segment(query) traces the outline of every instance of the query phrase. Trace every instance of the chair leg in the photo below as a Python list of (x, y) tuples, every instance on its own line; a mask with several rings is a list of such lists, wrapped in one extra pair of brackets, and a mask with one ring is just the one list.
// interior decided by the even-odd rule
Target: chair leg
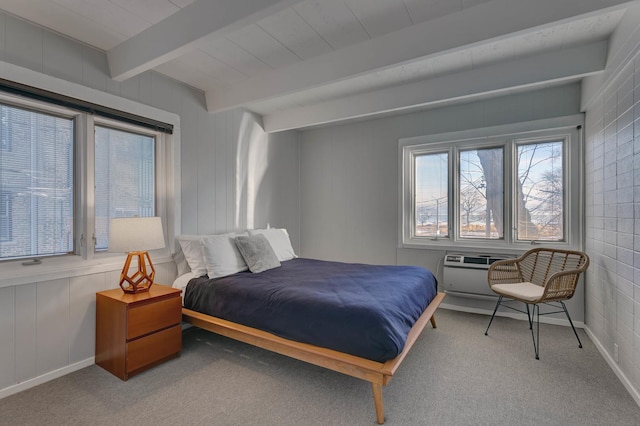
[(560, 301), (560, 302), (569, 321), (575, 335), (579, 343), (579, 348), (582, 348), (582, 344), (579, 337), (577, 332), (569, 315), (568, 311), (564, 302)]
[(531, 331), (532, 329), (532, 320), (529, 307), (529, 304), (525, 303), (525, 304), (527, 310), (527, 314), (529, 323), (529, 327)]
[(504, 296), (500, 295), (497, 302), (493, 313), (487, 328), (485, 332), (485, 335), (488, 335), (488, 331), (494, 318), (500, 304)]
[[(539, 359), (539, 305), (535, 304), (533, 306), (533, 313), (531, 323), (533, 324), (535, 321), (536, 329), (534, 334), (533, 326), (531, 328), (531, 332), (534, 346), (535, 356), (536, 359)], [(535, 316), (537, 311), (537, 317)], [(528, 308), (528, 303), (527, 306)]]

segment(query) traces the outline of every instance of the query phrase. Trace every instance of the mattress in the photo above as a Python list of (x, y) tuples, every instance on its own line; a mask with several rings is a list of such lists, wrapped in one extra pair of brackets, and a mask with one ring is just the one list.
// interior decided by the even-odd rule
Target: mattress
[(437, 293), (437, 284), (434, 275), (426, 269), (414, 266), (389, 266), (343, 263), (300, 258), (283, 262), (280, 267), (255, 274), (248, 271), (216, 279), (202, 277), (190, 279), (183, 298), (185, 308), (272, 333), (284, 338), (331, 349), (380, 362), (394, 358), (402, 352), (409, 331)]

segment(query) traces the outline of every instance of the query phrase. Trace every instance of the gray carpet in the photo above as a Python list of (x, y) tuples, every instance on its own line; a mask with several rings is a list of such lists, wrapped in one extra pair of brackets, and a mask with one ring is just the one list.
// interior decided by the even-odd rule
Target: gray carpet
[[(193, 328), (185, 331), (182, 356), (123, 382), (95, 365), (15, 395), (0, 400), (0, 425), (374, 425), (375, 415), (370, 385), (366, 382), (297, 361)], [(585, 334), (579, 329), (584, 348), (580, 350), (570, 328), (548, 325), (541, 325), (541, 357), (535, 361), (530, 334), (526, 322), (497, 317), (488, 336), (483, 335), (489, 317), (440, 309), (437, 314), (438, 329), (427, 327), (392, 381), (383, 390), (387, 425), (640, 425), (640, 410)]]

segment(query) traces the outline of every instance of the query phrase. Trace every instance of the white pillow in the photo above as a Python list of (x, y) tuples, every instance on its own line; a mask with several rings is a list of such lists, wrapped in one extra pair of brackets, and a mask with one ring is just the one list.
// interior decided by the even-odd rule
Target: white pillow
[(184, 303), (184, 301), (185, 291), (188, 284), (191, 279), (196, 278), (196, 277), (192, 272), (188, 272), (184, 274), (177, 277), (174, 281), (172, 285), (173, 288), (176, 288), (181, 290), (182, 291), (181, 296)]
[(297, 257), (292, 247), (288, 233), (286, 229), (267, 228), (269, 229), (260, 229), (248, 231), (250, 235), (254, 235), (261, 234), (265, 236), (269, 242), (279, 261), (286, 261)]
[(190, 267), (185, 257), (180, 244), (178, 244), (176, 252), (171, 256), (176, 264), (177, 268), (177, 272), (179, 276), (187, 273), (191, 271)]
[(191, 270), (197, 278), (207, 274), (207, 270), (205, 265), (201, 240), (202, 236), (196, 235), (181, 235), (177, 237), (185, 258)]
[(228, 234), (206, 236), (202, 238), (204, 259), (205, 265), (209, 278), (216, 278), (225, 276), (248, 270), (248, 267), (238, 249), (234, 239), (237, 236), (247, 236), (247, 233), (230, 233)]

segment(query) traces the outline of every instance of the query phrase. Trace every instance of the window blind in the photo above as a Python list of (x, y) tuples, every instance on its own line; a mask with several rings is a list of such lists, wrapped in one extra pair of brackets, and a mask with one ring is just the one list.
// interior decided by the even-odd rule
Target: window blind
[(4, 79), (0, 79), (0, 90), (5, 92), (14, 94), (32, 99), (46, 102), (72, 109), (132, 124), (164, 133), (173, 134), (173, 125), (141, 116), (74, 98)]

